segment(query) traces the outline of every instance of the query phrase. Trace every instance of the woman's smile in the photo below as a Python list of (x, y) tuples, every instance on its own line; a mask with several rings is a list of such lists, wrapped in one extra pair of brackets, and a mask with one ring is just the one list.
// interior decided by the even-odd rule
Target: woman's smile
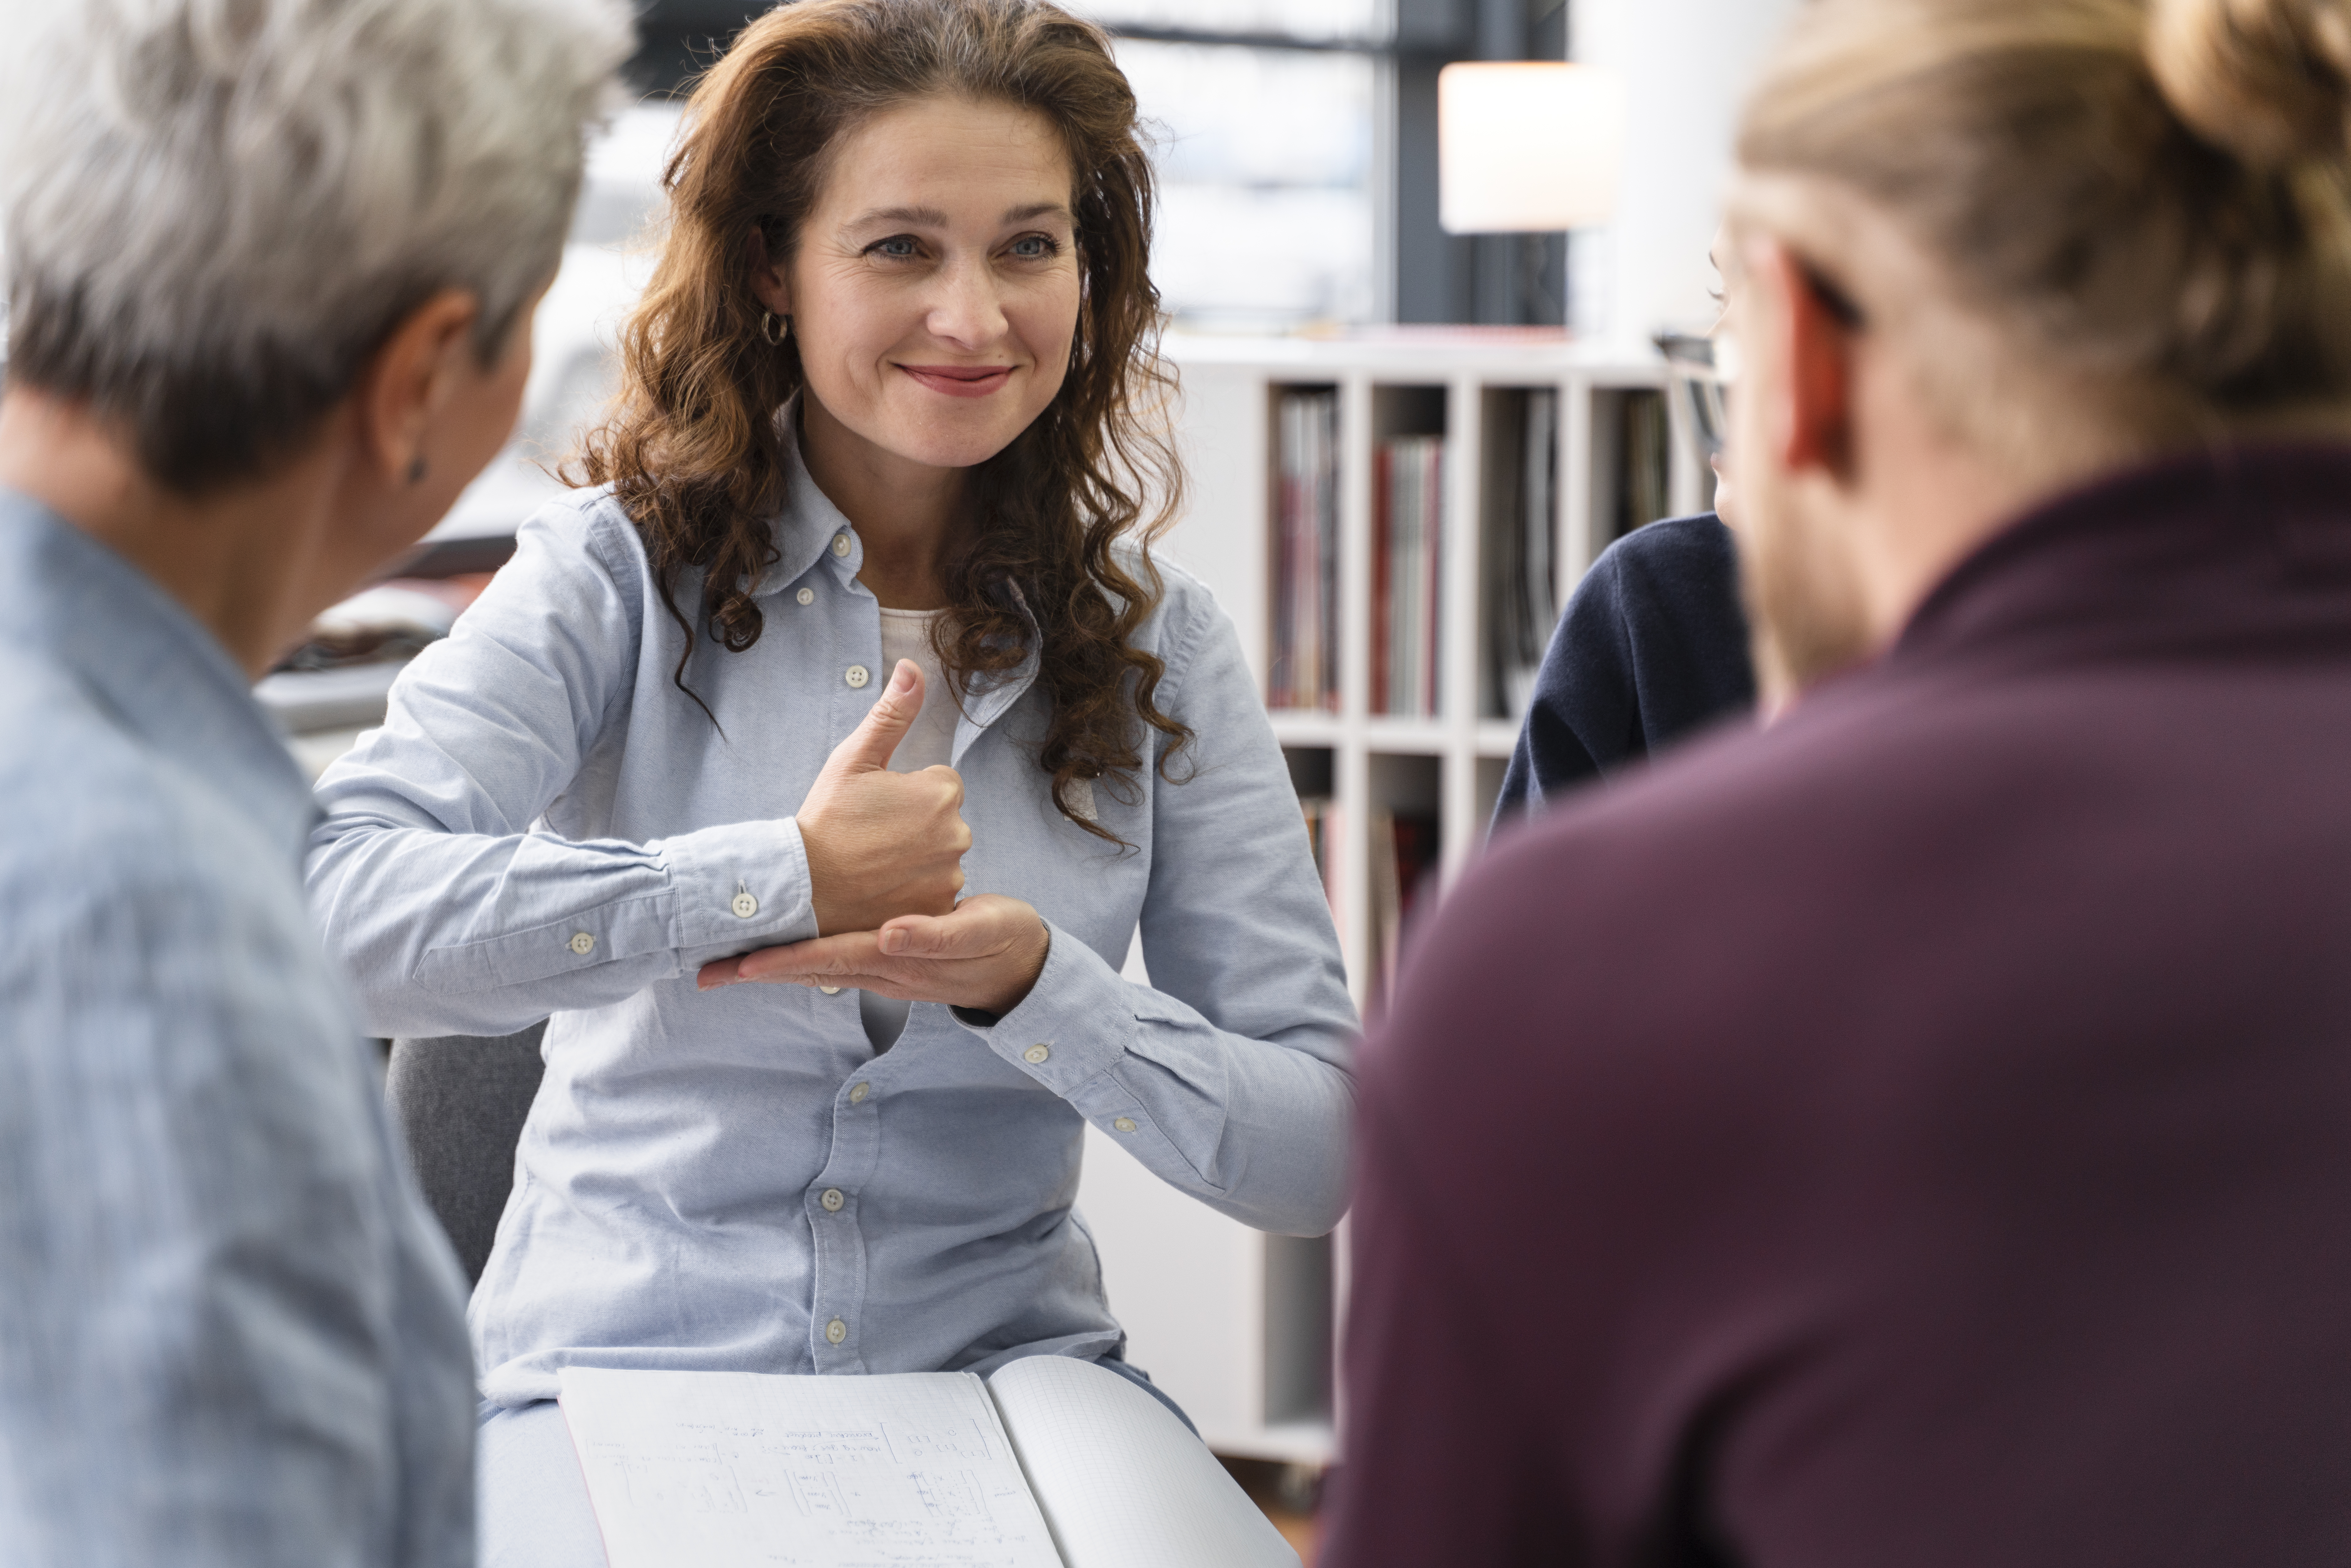
[[(1035, 423), (1064, 386), (1083, 292), (1071, 193), (1077, 184), (1066, 142), (1053, 122), (1037, 109), (952, 94), (912, 99), (872, 115), (841, 133), (829, 174), (800, 227), (808, 237), (781, 267), (769, 264), (757, 280), (763, 309), (791, 318), (805, 380), (804, 432), (812, 475), (836, 503), (858, 517), (850, 469), (968, 470), (996, 456)], [(871, 503), (904, 519), (904, 498)]]
[(946, 396), (956, 398), (978, 398), (989, 395), (1008, 385), (1016, 365), (979, 365), (976, 366), (898, 364), (896, 368), (927, 389)]

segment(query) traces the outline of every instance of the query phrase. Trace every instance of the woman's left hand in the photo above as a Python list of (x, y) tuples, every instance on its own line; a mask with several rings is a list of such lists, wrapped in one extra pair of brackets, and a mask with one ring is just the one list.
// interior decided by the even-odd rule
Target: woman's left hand
[(852, 988), (898, 998), (941, 1003), (998, 1014), (1008, 1012), (1028, 996), (1043, 967), (1050, 943), (1048, 929), (1033, 907), (1022, 901), (997, 894), (979, 894), (964, 900), (947, 916), (905, 915), (888, 920), (877, 930), (821, 937), (716, 961), (701, 968), (696, 980), (701, 990), (748, 981)]

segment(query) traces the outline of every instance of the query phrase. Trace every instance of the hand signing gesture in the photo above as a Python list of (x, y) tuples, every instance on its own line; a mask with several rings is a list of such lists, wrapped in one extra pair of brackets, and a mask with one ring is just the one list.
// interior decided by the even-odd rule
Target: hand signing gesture
[(924, 706), (924, 677), (914, 663), (902, 660), (864, 720), (831, 755), (796, 816), (808, 861), (812, 904), (819, 933), (871, 932), (896, 915), (947, 915), (965, 880), (958, 862), (973, 841), (960, 815), (963, 784), (955, 769), (939, 765), (908, 774), (888, 772), (889, 759)]
[(1025, 998), (1043, 967), (1050, 942), (1047, 927), (1033, 907), (1018, 899), (984, 894), (965, 901), (945, 916), (913, 915), (890, 919), (878, 929), (823, 937), (714, 962), (699, 971), (698, 985), (704, 989), (748, 981), (853, 988), (903, 999), (937, 1002), (1002, 1014)]
[(701, 989), (747, 981), (850, 987), (903, 999), (933, 1001), (1002, 1013), (1025, 998), (1042, 968), (1049, 946), (1048, 930), (1032, 906), (1015, 899), (987, 894), (956, 903), (964, 881), (958, 862), (973, 840), (960, 815), (962, 779), (946, 766), (904, 775), (887, 772), (887, 763), (923, 706), (923, 676), (913, 662), (901, 661), (865, 720), (831, 755), (797, 816), (808, 860), (819, 938), (713, 962), (697, 975)]

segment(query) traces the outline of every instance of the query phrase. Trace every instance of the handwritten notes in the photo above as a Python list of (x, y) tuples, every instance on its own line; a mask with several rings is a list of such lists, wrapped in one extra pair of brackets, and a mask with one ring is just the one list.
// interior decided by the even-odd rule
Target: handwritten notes
[(963, 1375), (779, 1377), (738, 1374), (637, 1375), (570, 1367), (562, 1374), (561, 1400), (613, 1568), (1061, 1568), (1061, 1562), (990, 1399), (977, 1378)]

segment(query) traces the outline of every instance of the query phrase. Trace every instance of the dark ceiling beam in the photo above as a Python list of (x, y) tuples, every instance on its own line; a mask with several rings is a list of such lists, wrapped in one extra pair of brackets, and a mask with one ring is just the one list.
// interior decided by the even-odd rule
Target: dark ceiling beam
[[(651, 0), (638, 10), (641, 47), (629, 70), (632, 82), (649, 93), (675, 90), (715, 60), (737, 30), (768, 7), (738, 0)], [(1382, 56), (1396, 52), (1396, 46), (1381, 39), (1355, 37), (1316, 38), (1273, 32), (1121, 26), (1109, 28), (1114, 37), (1153, 43)], [(1416, 39), (1407, 49), (1446, 51), (1447, 46)]]
[(1395, 52), (1392, 44), (1364, 38), (1319, 38), (1269, 32), (1227, 31), (1121, 25), (1106, 28), (1115, 37), (1158, 43), (1215, 47), (1230, 47), (1311, 52), (1382, 55)]

